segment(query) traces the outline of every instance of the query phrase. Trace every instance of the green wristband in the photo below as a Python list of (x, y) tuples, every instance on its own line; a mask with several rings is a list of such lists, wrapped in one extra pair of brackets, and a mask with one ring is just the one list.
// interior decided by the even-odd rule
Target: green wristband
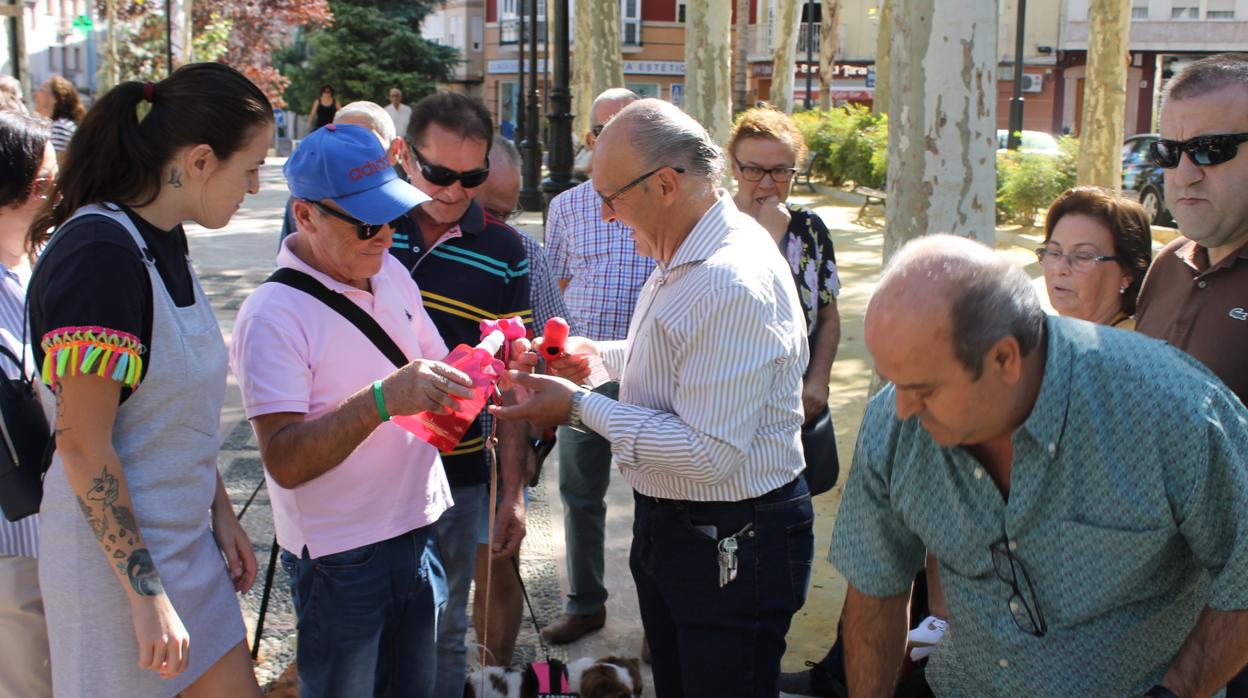
[(382, 381), (378, 380), (373, 383), (373, 394), (379, 415), (383, 423), (391, 420), (391, 416), (386, 409), (382, 388)]

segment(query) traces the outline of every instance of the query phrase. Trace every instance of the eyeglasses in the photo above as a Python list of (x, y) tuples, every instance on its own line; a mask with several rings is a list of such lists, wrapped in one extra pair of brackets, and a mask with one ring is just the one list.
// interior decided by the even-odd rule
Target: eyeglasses
[(591, 127), (591, 133), (597, 138), (605, 128), (605, 124), (598, 124)]
[(517, 203), (516, 207), (509, 211), (505, 212), (488, 207), (484, 209), (486, 213), (504, 222), (508, 222), (517, 217), (524, 211), (523, 207)]
[(1096, 264), (1111, 261), (1118, 261), (1119, 257), (1112, 255), (1098, 255), (1094, 252), (1087, 250), (1077, 250), (1066, 253), (1055, 247), (1039, 247), (1035, 251), (1040, 264), (1045, 267), (1057, 267), (1063, 258), (1067, 260), (1074, 271), (1084, 273), (1092, 270)]
[(1151, 143), (1149, 149), (1151, 159), (1159, 167), (1170, 169), (1178, 167), (1182, 153), (1186, 152), (1193, 163), (1199, 166), (1211, 166), (1221, 164), (1236, 157), (1238, 144), (1248, 141), (1248, 133), (1198, 136), (1184, 141), (1160, 139)]
[[(610, 211), (615, 212), (613, 202), (625, 193), (668, 166), (661, 166), (642, 175), (625, 185), (609, 196), (603, 196), (600, 192), (599, 195), (603, 203)], [(685, 173), (685, 169), (681, 167), (671, 167), (676, 173), (681, 174)]]
[[(1008, 538), (1003, 537), (989, 546), (995, 573), (998, 578), (1011, 587), (1012, 594), (1007, 603), (1010, 614), (1019, 629), (1037, 637), (1043, 637), (1047, 632), (1047, 626), (1040, 608), (1035, 590), (1030, 578), (1021, 561), (1011, 554)], [(1020, 577), (1025, 586), (1026, 595), (1020, 584)]]
[(797, 171), (795, 167), (764, 168), (744, 165), (734, 157), (734, 161), (741, 173), (743, 179), (750, 182), (757, 182), (762, 180), (764, 176), (770, 176), (774, 183), (781, 184), (790, 182)]
[(388, 225), (393, 229), (398, 224), (399, 218), (388, 223), (376, 224), (369, 224), (331, 208), (315, 200), (303, 199), (324, 214), (350, 224), (354, 226), (357, 237), (362, 241), (370, 240), (378, 234)]
[(450, 186), (458, 180), (465, 189), (471, 189), (479, 186), (487, 180), (489, 173), (489, 164), (482, 168), (466, 172), (459, 172), (439, 165), (429, 164), (414, 147), (410, 149), (418, 164), (423, 177), (432, 184), (443, 187)]

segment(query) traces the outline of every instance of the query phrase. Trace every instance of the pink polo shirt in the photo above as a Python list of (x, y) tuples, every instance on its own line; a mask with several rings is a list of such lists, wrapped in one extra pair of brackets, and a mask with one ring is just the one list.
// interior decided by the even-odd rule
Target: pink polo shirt
[[(313, 558), (378, 542), (435, 522), (452, 503), (444, 470), (436, 449), (393, 423), (383, 423), (340, 464), (317, 478), (290, 490), (280, 486), (265, 472), (278, 543), (297, 556), (305, 545)], [(231, 344), (231, 366), (241, 388), (247, 418), (281, 412), (304, 413), (310, 421), (329, 412), (350, 396), (395, 371), (394, 367), (358, 329), (319, 300), (281, 283), (264, 283), (249, 296), (239, 311)], [(410, 359), (442, 359), (449, 352), (422, 304), (418, 289), (407, 270), (391, 255), (385, 254), (381, 271), (370, 279), (372, 294), (336, 281), (306, 264), (290, 250), (295, 234), (285, 240), (276, 259), (279, 266), (303, 271), (368, 311)]]

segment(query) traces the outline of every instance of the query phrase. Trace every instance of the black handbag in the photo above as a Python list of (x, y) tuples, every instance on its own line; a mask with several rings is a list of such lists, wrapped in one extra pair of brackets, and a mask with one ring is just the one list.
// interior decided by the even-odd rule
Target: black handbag
[(15, 379), (0, 376), (0, 507), (9, 521), (17, 521), (38, 512), (42, 497), (43, 478), (50, 464), (54, 441), (48, 418), (44, 410), (35, 377), (26, 375), (24, 362), (0, 342), (0, 354), (8, 357), (19, 369), (20, 377)]
[(812, 497), (823, 493), (833, 488), (839, 478), (839, 459), (834, 429), (829, 408), (826, 404), (822, 411), (802, 427), (801, 438), (806, 465), (803, 473)]

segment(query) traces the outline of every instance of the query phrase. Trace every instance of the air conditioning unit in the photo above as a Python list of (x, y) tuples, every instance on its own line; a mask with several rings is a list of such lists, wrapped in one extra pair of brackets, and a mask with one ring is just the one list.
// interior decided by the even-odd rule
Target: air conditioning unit
[(1021, 91), (1025, 93), (1040, 93), (1043, 89), (1043, 76), (1038, 74), (1022, 74), (1022, 82)]

